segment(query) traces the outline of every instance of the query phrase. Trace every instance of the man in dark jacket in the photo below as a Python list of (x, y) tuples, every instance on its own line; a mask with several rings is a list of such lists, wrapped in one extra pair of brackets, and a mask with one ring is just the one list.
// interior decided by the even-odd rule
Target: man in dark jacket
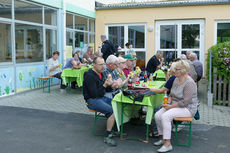
[(91, 69), (87, 72), (84, 74), (83, 91), (83, 95), (86, 102), (87, 107), (90, 109), (98, 111), (104, 114), (108, 118), (107, 121), (107, 126), (106, 131), (107, 129), (107, 135), (104, 139), (105, 143), (111, 146), (116, 146), (116, 142), (112, 139), (112, 132), (111, 132), (115, 122), (115, 118), (113, 112), (113, 110), (111, 104), (112, 99), (105, 97), (106, 90), (107, 91), (112, 91), (111, 84), (112, 86), (113, 80), (112, 82), (112, 77), (105, 78), (103, 74), (105, 63), (103, 58), (101, 57), (95, 57), (93, 61), (93, 69)]
[(106, 35), (101, 35), (102, 46), (101, 51), (101, 53), (104, 55), (102, 56), (105, 62), (106, 60), (109, 55), (113, 55), (118, 56), (118, 51), (116, 46), (115, 48), (115, 45), (109, 40), (107, 40)]
[(164, 60), (163, 56), (163, 52), (161, 51), (157, 51), (157, 53), (153, 56), (151, 57), (147, 64), (146, 71), (149, 73), (147, 74), (153, 73), (157, 70), (161, 68), (162, 65)]

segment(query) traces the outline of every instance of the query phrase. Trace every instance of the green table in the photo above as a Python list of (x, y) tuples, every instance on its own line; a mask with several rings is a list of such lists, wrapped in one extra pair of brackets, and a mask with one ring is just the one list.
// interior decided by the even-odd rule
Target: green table
[[(122, 132), (121, 133), (121, 137), (122, 139), (123, 129), (123, 123), (124, 123), (128, 122), (130, 118), (136, 116), (141, 106), (147, 106), (147, 112), (145, 122), (147, 124), (146, 139), (148, 142), (148, 130), (149, 126), (151, 123), (154, 113), (154, 108), (162, 103), (164, 94), (159, 94), (147, 96), (145, 96), (142, 102), (135, 101), (135, 108), (133, 113), (133, 101), (129, 98), (125, 96), (121, 93), (119, 93), (113, 98), (112, 102), (112, 106), (116, 122), (118, 131)], [(164, 86), (165, 82), (166, 81), (152, 81), (147, 83), (147, 84), (151, 84), (153, 88), (160, 88)]]
[(154, 77), (157, 73), (157, 79), (165, 79), (165, 75), (163, 71), (160, 69), (156, 71), (155, 72), (153, 75)]
[(84, 72), (88, 71), (88, 70), (93, 67), (91, 66), (88, 67), (84, 66), (82, 67), (80, 68), (82, 69), (74, 69), (70, 68), (66, 69), (63, 70), (61, 76), (63, 80), (62, 84), (66, 85), (68, 83), (72, 83), (70, 82), (76, 81), (78, 86), (79, 87), (83, 86)]

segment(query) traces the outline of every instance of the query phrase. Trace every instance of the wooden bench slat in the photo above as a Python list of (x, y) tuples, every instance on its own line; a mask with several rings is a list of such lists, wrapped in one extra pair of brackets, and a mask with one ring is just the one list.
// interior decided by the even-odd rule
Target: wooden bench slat
[(91, 112), (98, 112), (98, 111), (90, 109), (88, 110)]
[(173, 119), (176, 121), (184, 121), (191, 122), (192, 121), (192, 117), (177, 117)]
[(37, 77), (37, 79), (42, 79), (47, 80), (55, 77), (51, 76), (47, 76), (49, 77)]

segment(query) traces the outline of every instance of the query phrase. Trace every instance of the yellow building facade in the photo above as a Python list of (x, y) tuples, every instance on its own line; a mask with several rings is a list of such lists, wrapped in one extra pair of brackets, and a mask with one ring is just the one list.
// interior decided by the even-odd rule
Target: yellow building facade
[[(100, 35), (105, 33), (108, 37), (108, 39), (113, 39), (113, 35), (116, 37), (120, 37), (123, 39), (117, 38), (114, 39), (122, 49), (123, 52), (125, 50), (124, 43), (131, 42), (137, 45), (133, 47), (135, 51), (139, 52), (143, 59), (138, 59), (144, 61), (147, 65), (147, 61), (154, 55), (155, 50), (160, 50), (165, 51), (165, 60), (170, 60), (170, 58), (180, 57), (180, 55), (188, 50), (196, 53), (203, 64), (205, 65), (208, 49), (218, 41), (227, 40), (230, 36), (220, 36), (220, 32), (224, 31), (225, 35), (230, 29), (230, 4), (195, 4), (191, 6), (186, 3), (183, 5), (170, 5), (171, 3), (161, 3), (161, 6), (155, 4), (159, 3), (154, 3), (152, 6), (143, 4), (139, 6), (134, 4), (126, 5), (122, 4), (109, 6), (96, 7), (96, 36), (95, 40), (97, 46), (101, 44)], [(138, 31), (142, 31), (141, 38), (141, 42), (138, 46)], [(142, 30), (138, 29), (142, 26)], [(133, 35), (137, 35), (135, 39)], [(138, 48), (139, 45), (142, 48)]]

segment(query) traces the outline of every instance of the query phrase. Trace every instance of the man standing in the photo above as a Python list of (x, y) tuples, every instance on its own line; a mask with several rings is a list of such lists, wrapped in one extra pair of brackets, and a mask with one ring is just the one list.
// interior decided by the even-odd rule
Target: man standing
[(111, 104), (112, 99), (105, 97), (106, 90), (107, 91), (113, 90), (111, 88), (112, 82), (112, 78), (110, 77), (106, 78), (102, 72), (104, 71), (104, 65), (105, 67), (104, 59), (101, 57), (95, 57), (93, 61), (93, 69), (91, 69), (87, 72), (84, 74), (83, 89), (83, 95), (86, 102), (87, 107), (90, 109), (98, 111), (104, 114), (107, 118), (107, 128), (106, 126), (107, 133), (105, 139), (104, 137), (104, 142), (109, 145), (112, 146), (116, 146), (116, 142), (112, 139), (112, 132), (111, 132), (115, 122), (115, 116), (114, 118), (113, 110)]
[(190, 60), (194, 66), (195, 68), (195, 70), (197, 74), (197, 78), (196, 82), (197, 82), (202, 78), (203, 74), (203, 66), (201, 62), (197, 59), (197, 55), (195, 53), (191, 53), (190, 56)]
[(157, 51), (157, 53), (153, 56), (151, 57), (147, 64), (146, 71), (149, 73), (147, 74), (152, 73), (153, 73), (157, 70), (161, 68), (162, 65), (164, 60), (163, 56), (163, 52), (161, 51)]
[(105, 59), (107, 59), (109, 55), (114, 55), (118, 56), (118, 51), (114, 45), (110, 40), (107, 40), (106, 35), (101, 35), (101, 39), (102, 43), (101, 53), (104, 55), (102, 56), (105, 61), (107, 60)]
[(85, 52), (84, 56), (83, 54), (83, 58), (84, 58), (90, 63), (92, 63), (93, 60), (95, 56), (94, 56), (93, 52), (93, 48), (94, 47), (90, 46), (87, 48), (87, 52)]

